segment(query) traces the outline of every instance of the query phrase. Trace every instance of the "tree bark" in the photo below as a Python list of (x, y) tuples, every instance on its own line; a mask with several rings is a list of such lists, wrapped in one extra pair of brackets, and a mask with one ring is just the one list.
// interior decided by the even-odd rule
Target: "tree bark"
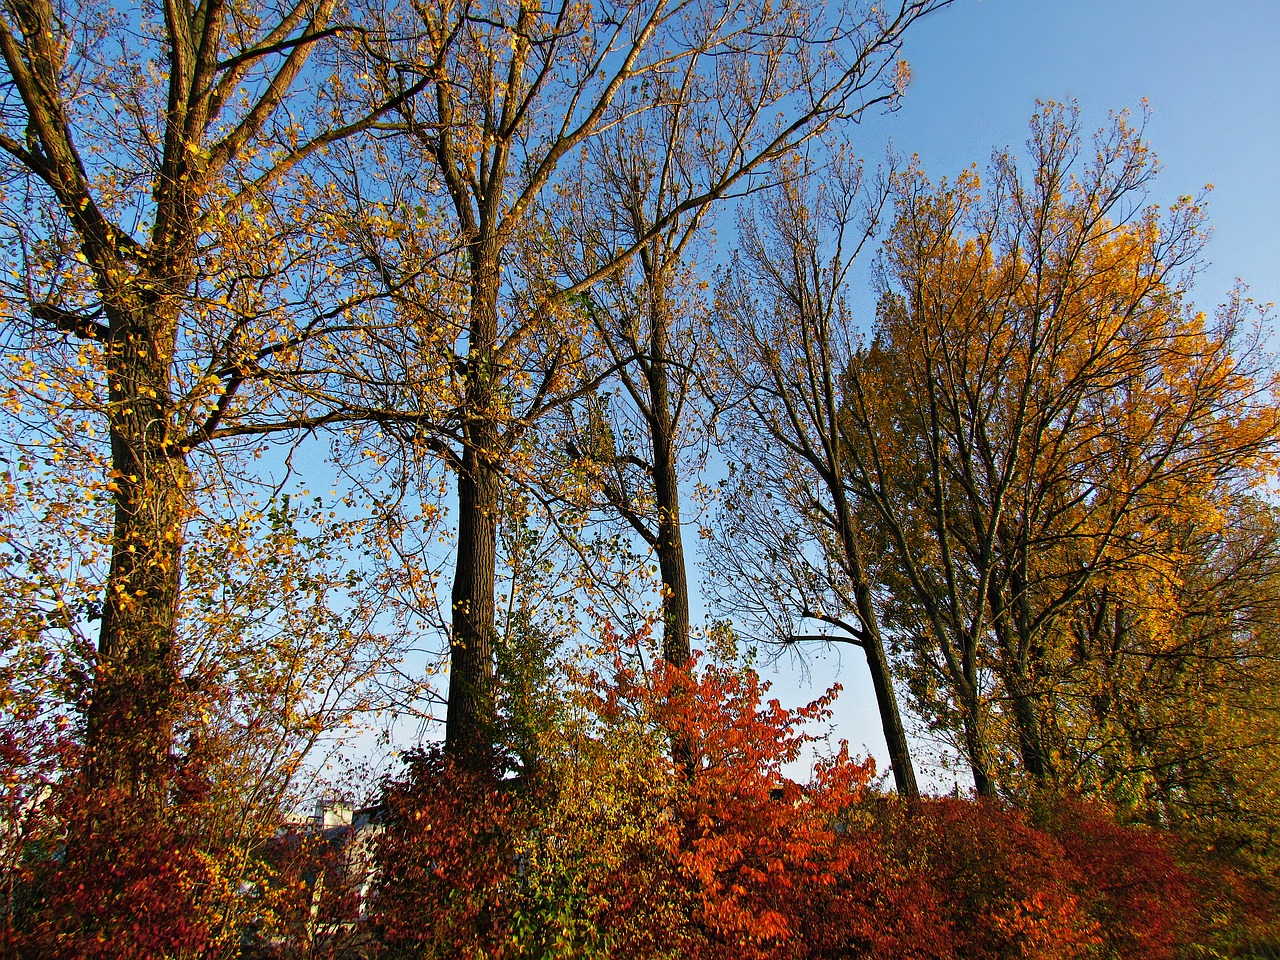
[(1006, 679), (1006, 686), (1013, 702), (1013, 713), (1018, 735), (1019, 750), (1023, 766), (1027, 773), (1039, 783), (1045, 784), (1052, 778), (1052, 771), (1044, 746), (1036, 700), (1024, 678), (1011, 676)]
[(461, 469), (458, 474), (458, 549), (452, 593), (452, 628), (445, 750), (463, 763), (482, 770), (493, 758), (497, 722), (494, 647), (496, 608), (496, 543), (501, 480), (499, 469), (503, 421), (507, 416), (495, 387), (499, 375), (494, 354), (498, 339), (499, 246), (492, 239), (472, 244), (472, 298), (466, 371), (468, 386)]
[(893, 683), (892, 673), (889, 665), (857, 534), (851, 507), (845, 494), (840, 468), (841, 458), (838, 448), (831, 458), (833, 472), (828, 472), (827, 477), (839, 525), (847, 572), (853, 582), (856, 608), (861, 625), (860, 643), (864, 651), (872, 681), (897, 791), (903, 798), (914, 799), (919, 798), (919, 790)]
[(496, 724), (494, 652), (496, 570), (496, 540), (499, 482), (497, 472), (469, 448), (464, 453), (462, 470), (459, 474), (458, 550), (452, 594), (452, 636), (450, 652), (450, 675), (446, 727), (446, 751), (465, 763), (483, 766), (492, 755)]
[(189, 478), (185, 456), (172, 450), (167, 436), (172, 414), (169, 382), (177, 318), (168, 309), (148, 318), (141, 307), (110, 311), (111, 335), (106, 349), (110, 396), (111, 479), (115, 503), (111, 559), (102, 611), (95, 680), (87, 716), (85, 774), (90, 791), (118, 791), (146, 812), (157, 814), (166, 803), (178, 676), (176, 643), (181, 577), (181, 560)]
[(974, 781), (975, 792), (980, 797), (988, 798), (996, 796), (995, 783), (986, 767), (986, 748), (977, 726), (977, 715), (978, 705), (975, 697), (966, 705), (967, 713), (963, 720), (963, 733), (966, 753)]
[(665, 662), (678, 667), (686, 666), (692, 655), (688, 582), (682, 538), (677, 467), (676, 424), (672, 414), (668, 362), (669, 316), (665, 285), (655, 272), (665, 268), (665, 260), (651, 268), (646, 260), (646, 268), (649, 273), (650, 352), (646, 372), (650, 398), (650, 427), (655, 504), (657, 511), (657, 550), (663, 595), (663, 654)]
[(860, 641), (865, 654), (877, 701), (882, 727), (890, 757), (896, 788), (900, 796), (910, 799), (919, 798), (919, 792), (905, 731), (898, 705), (891, 672), (873, 607), (870, 589), (864, 581), (855, 588), (859, 616), (863, 622), (863, 631)]

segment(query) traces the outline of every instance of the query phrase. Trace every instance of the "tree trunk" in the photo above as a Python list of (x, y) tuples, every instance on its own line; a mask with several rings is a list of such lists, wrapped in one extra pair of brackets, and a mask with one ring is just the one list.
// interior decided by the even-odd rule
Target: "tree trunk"
[(499, 481), (496, 471), (469, 448), (465, 451), (459, 481), (458, 550), (452, 596), (452, 635), (445, 749), (463, 762), (483, 766), (492, 755), (496, 726), (494, 652), (496, 569), (496, 541)]
[(178, 677), (176, 641), (181, 578), (181, 559), (189, 477), (185, 456), (169, 448), (168, 431), (172, 414), (169, 381), (176, 317), (143, 318), (141, 309), (113, 311), (110, 341), (106, 346), (111, 405), (109, 409), (112, 478), (115, 507), (111, 560), (103, 605), (94, 686), (87, 714), (85, 773), (89, 791), (119, 791), (136, 805), (131, 815), (155, 815), (166, 805)]
[[(853, 583), (856, 611), (861, 623), (860, 643), (864, 651), (872, 680), (895, 781), (895, 786), (900, 796), (910, 799), (918, 799), (919, 791), (881, 633), (854, 523), (851, 507), (845, 492), (841, 475), (837, 472), (828, 472), (826, 476), (833, 502), (846, 562), (846, 571)], [(832, 470), (838, 471), (841, 457), (837, 450), (831, 457)]]
[(1052, 776), (1041, 730), (1038, 707), (1026, 666), (1031, 643), (1025, 624), (1030, 621), (1030, 614), (1025, 609), (1026, 579), (1014, 577), (1012, 592), (1020, 598), (1021, 609), (1007, 602), (1003, 593), (995, 582), (988, 591), (988, 601), (992, 609), (992, 623), (1004, 662), (1000, 675), (1013, 706), (1012, 715), (1017, 732), (1020, 757), (1024, 771), (1040, 784), (1046, 783)]
[(897, 791), (904, 798), (915, 799), (920, 796), (904, 727), (898, 707), (892, 676), (872, 604), (870, 588), (864, 582), (858, 584), (855, 589), (859, 617), (864, 625), (861, 641), (871, 676), (879, 710), (881, 723), (890, 757)]
[(968, 715), (963, 718), (963, 733), (966, 753), (974, 781), (975, 792), (980, 797), (995, 797), (995, 784), (988, 771), (986, 764), (986, 752), (985, 745), (977, 727), (978, 706), (976, 699), (967, 705)]
[(650, 429), (653, 459), (655, 504), (657, 509), (657, 550), (663, 594), (663, 655), (666, 663), (683, 668), (692, 656), (688, 582), (682, 538), (677, 467), (676, 429), (671, 410), (669, 373), (667, 363), (669, 319), (665, 288), (659, 277), (650, 281), (650, 352), (646, 374), (650, 397)]
[(1019, 749), (1023, 767), (1039, 784), (1047, 783), (1051, 778), (1051, 766), (1045, 752), (1036, 699), (1029, 689), (1029, 685), (1023, 677), (1007, 676), (1006, 684), (1013, 702), (1013, 714), (1018, 733)]
[(464, 763), (481, 770), (492, 761), (496, 732), (496, 699), (494, 658), (497, 529), (500, 491), (499, 449), (506, 412), (495, 388), (500, 374), (495, 361), (498, 327), (499, 252), (495, 242), (472, 245), (472, 297), (466, 374), (468, 382), (462, 463), (458, 476), (458, 549), (452, 593), (452, 631), (445, 750)]

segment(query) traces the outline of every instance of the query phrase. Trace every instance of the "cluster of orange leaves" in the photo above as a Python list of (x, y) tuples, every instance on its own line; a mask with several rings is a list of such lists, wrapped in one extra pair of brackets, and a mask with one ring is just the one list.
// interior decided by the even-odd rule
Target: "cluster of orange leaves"
[[(1117, 824), (1105, 809), (1059, 798), (1025, 813), (994, 803), (939, 798), (909, 805), (871, 791), (872, 764), (852, 759), (844, 747), (818, 763), (806, 785), (785, 777), (811, 739), (803, 724), (824, 717), (833, 693), (798, 711), (762, 701), (767, 688), (753, 672), (710, 666), (687, 672), (658, 666), (647, 675), (619, 667), (609, 678), (592, 675), (596, 738), (627, 724), (650, 729), (679, 761), (666, 761), (650, 798), (609, 796), (634, 822), (592, 835), (592, 822), (558, 815), (558, 805), (582, 794), (551, 770), (514, 781), (458, 768), (439, 752), (418, 756), (405, 779), (389, 786), (387, 827), (377, 854), (382, 883), (372, 902), (375, 938), (392, 955), (405, 950), (443, 956), (598, 956), (722, 958), (865, 956), (879, 958), (1041, 958), (1049, 960), (1105, 956), (1136, 960), (1172, 960), (1180, 947), (1203, 931), (1199, 892), (1159, 835)], [(584, 776), (599, 791), (616, 790), (619, 780), (602, 767), (637, 760), (624, 749), (601, 752)], [(538, 848), (573, 852), (550, 861), (560, 876), (548, 882), (546, 862), (530, 852), (529, 836)], [(596, 855), (612, 843), (613, 855)]]

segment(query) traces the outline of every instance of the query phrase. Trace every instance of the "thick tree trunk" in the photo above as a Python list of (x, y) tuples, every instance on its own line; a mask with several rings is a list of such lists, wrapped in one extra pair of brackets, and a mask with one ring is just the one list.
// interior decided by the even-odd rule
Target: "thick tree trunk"
[(156, 815), (166, 804), (178, 683), (176, 644), (184, 526), (186, 518), (189, 475), (184, 455), (169, 448), (168, 432), (172, 415), (169, 380), (176, 318), (140, 319), (141, 310), (113, 314), (110, 341), (106, 346), (111, 405), (109, 411), (112, 476), (115, 509), (111, 560), (103, 605), (94, 685), (87, 714), (85, 773), (89, 791), (118, 790), (134, 804), (133, 816)]
[(469, 449), (464, 454), (462, 471), (458, 477), (459, 499), (457, 560), (452, 595), (452, 635), (446, 731), (446, 750), (464, 762), (482, 765), (492, 756), (496, 722), (494, 654), (497, 514), (499, 503), (499, 479), (495, 470)]
[[(659, 492), (659, 528), (658, 559), (663, 592), (663, 658), (670, 665), (684, 667), (692, 657), (690, 606), (686, 568), (680, 526), (678, 500), (670, 500), (664, 507), (660, 481), (657, 485)], [(670, 481), (674, 484), (674, 469)]]
[(472, 246), (472, 296), (467, 364), (468, 387), (462, 463), (458, 478), (458, 549), (452, 593), (452, 629), (445, 751), (467, 764), (483, 769), (492, 760), (497, 726), (494, 656), (497, 528), (500, 493), (499, 452), (507, 413), (496, 388), (500, 373), (494, 357), (498, 336), (499, 253), (496, 242)]
[(652, 446), (654, 494), (657, 511), (657, 550), (663, 594), (663, 655), (665, 662), (683, 668), (692, 656), (688, 582), (682, 538), (677, 466), (676, 427), (671, 409), (670, 385), (667, 358), (669, 319), (665, 288), (659, 278), (650, 282), (650, 354), (646, 373), (651, 405), (649, 426)]

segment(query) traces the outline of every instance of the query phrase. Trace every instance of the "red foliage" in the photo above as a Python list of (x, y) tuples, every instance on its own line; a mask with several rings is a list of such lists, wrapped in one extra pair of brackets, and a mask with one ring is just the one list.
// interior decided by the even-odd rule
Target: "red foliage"
[(870, 763), (852, 762), (845, 747), (834, 757), (820, 764), (805, 788), (782, 775), (783, 766), (796, 761), (809, 737), (803, 724), (826, 717), (838, 688), (805, 707), (786, 711), (777, 700), (761, 704), (767, 688), (754, 672), (708, 667), (699, 674), (658, 665), (652, 685), (642, 685), (623, 673), (617, 679), (618, 695), (645, 705), (683, 752), (685, 782), (672, 813), (677, 829), (665, 854), (674, 873), (667, 883), (688, 890), (688, 921), (699, 934), (697, 956), (737, 958), (803, 956), (809, 948), (803, 933), (821, 915), (835, 878), (843, 872), (853, 851), (837, 841), (841, 814), (859, 800), (873, 771)]
[(1179, 864), (1186, 872), (1193, 898), (1199, 906), (1199, 915), (1212, 923), (1207, 931), (1197, 931), (1199, 940), (1207, 940), (1216, 955), (1233, 956), (1280, 956), (1280, 887), (1274, 874), (1268, 875), (1240, 857), (1242, 851), (1229, 844), (1224, 846), (1191, 836), (1178, 835), (1176, 848)]
[(859, 954), (887, 958), (1060, 958), (1102, 955), (1130, 960), (1167, 960), (1194, 937), (1200, 920), (1190, 885), (1161, 838), (1150, 831), (1119, 825), (1105, 808), (1070, 799), (1040, 803), (1035, 823), (1018, 811), (991, 801), (927, 800), (911, 805), (886, 798), (864, 804), (850, 815), (849, 835), (864, 853), (853, 864), (842, 886), (842, 898), (832, 907), (843, 918), (841, 925), (862, 933), (846, 944)]
[(1078, 888), (1086, 910), (1099, 927), (1099, 933), (1110, 955), (1122, 960), (1172, 960), (1194, 934), (1198, 898), (1194, 896), (1188, 875), (1178, 866), (1164, 839), (1149, 830), (1119, 825), (1105, 807), (1063, 797), (1040, 809), (1039, 824), (1057, 838), (1067, 860), (1084, 880)]
[[(801, 933), (811, 926), (849, 855), (846, 846), (836, 842), (840, 812), (858, 800), (870, 774), (870, 765), (851, 762), (846, 751), (822, 765), (805, 789), (782, 776), (781, 766), (797, 759), (806, 738), (799, 725), (826, 712), (831, 695), (795, 712), (760, 702), (767, 688), (754, 674), (709, 667), (699, 675), (658, 666), (648, 684), (621, 667), (610, 683), (599, 685), (597, 706), (605, 723), (623, 714), (643, 716), (680, 747), (681, 769), (671, 768), (671, 803), (621, 854), (615, 869), (587, 880), (587, 893), (604, 904), (589, 920), (619, 956), (640, 957), (676, 953), (692, 958), (800, 957), (808, 953)], [(460, 770), (437, 752), (415, 758), (408, 778), (387, 791), (387, 827), (377, 855), (382, 878), (372, 913), (377, 938), (392, 951), (426, 943), (448, 957), (479, 949), (489, 956), (503, 956), (522, 890), (515, 850), (519, 831), (539, 829), (540, 796), (526, 787), (523, 795), (490, 775)], [(650, 926), (635, 923), (635, 917), (663, 918)]]
[(512, 784), (503, 783), (491, 772), (466, 769), (435, 749), (412, 756), (406, 779), (388, 785), (384, 798), (384, 833), (379, 837), (375, 857), (380, 875), (378, 890), (368, 909), (371, 928), (377, 941), (393, 952), (428, 943), (446, 956), (474, 955), (477, 950), (493, 958), (504, 956), (517, 866), (515, 851), (519, 832), (530, 824), (531, 809)]
[(207, 954), (213, 940), (206, 911), (202, 909), (201, 894), (212, 880), (204, 859), (197, 853), (197, 832), (184, 825), (180, 816), (160, 825), (133, 816), (124, 798), (104, 794), (90, 800), (67, 794), (59, 803), (71, 839), (64, 851), (46, 861), (32, 876), (25, 905), (8, 934), (7, 950), (25, 958), (81, 958), (85, 960), (159, 960), (163, 958), (199, 957)]
[(951, 927), (953, 948), (957, 956), (985, 960), (1013, 957), (1070, 958), (1084, 956), (1097, 942), (1095, 925), (1082, 910), (1077, 891), (1083, 878), (1065, 858), (1054, 838), (1034, 828), (1018, 813), (997, 804), (955, 800), (927, 800), (906, 816), (897, 842), (907, 841), (926, 854), (924, 869), (941, 893), (940, 906)]
[[(624, 830), (615, 857), (594, 860), (562, 887), (573, 896), (547, 905), (547, 887), (530, 882), (516, 856), (522, 838), (536, 834), (542, 849), (556, 850), (555, 828), (554, 791), (516, 791), (493, 778), (456, 769), (437, 753), (416, 758), (409, 779), (388, 791), (388, 829), (378, 854), (383, 878), (374, 909), (376, 933), (391, 952), (503, 956), (518, 942), (559, 944), (557, 955), (574, 955), (572, 935), (607, 955), (637, 958), (679, 955), (693, 960), (864, 957), (886, 960), (1065, 960), (1101, 955), (1130, 960), (1169, 960), (1197, 923), (1186, 879), (1155, 834), (1117, 825), (1105, 810), (1074, 802), (1041, 805), (1036, 821), (1003, 804), (950, 800), (903, 801), (865, 796), (870, 764), (853, 762), (843, 749), (802, 786), (782, 775), (806, 742), (803, 722), (823, 717), (832, 695), (797, 711), (762, 701), (767, 688), (752, 672), (709, 667), (694, 672), (658, 667), (646, 679), (618, 664), (610, 679), (590, 678), (601, 725), (646, 723), (676, 746), (659, 807), (634, 804), (650, 818), (644, 829)], [(559, 868), (574, 872), (579, 863), (570, 857)], [(539, 922), (556, 929), (529, 934)]]

